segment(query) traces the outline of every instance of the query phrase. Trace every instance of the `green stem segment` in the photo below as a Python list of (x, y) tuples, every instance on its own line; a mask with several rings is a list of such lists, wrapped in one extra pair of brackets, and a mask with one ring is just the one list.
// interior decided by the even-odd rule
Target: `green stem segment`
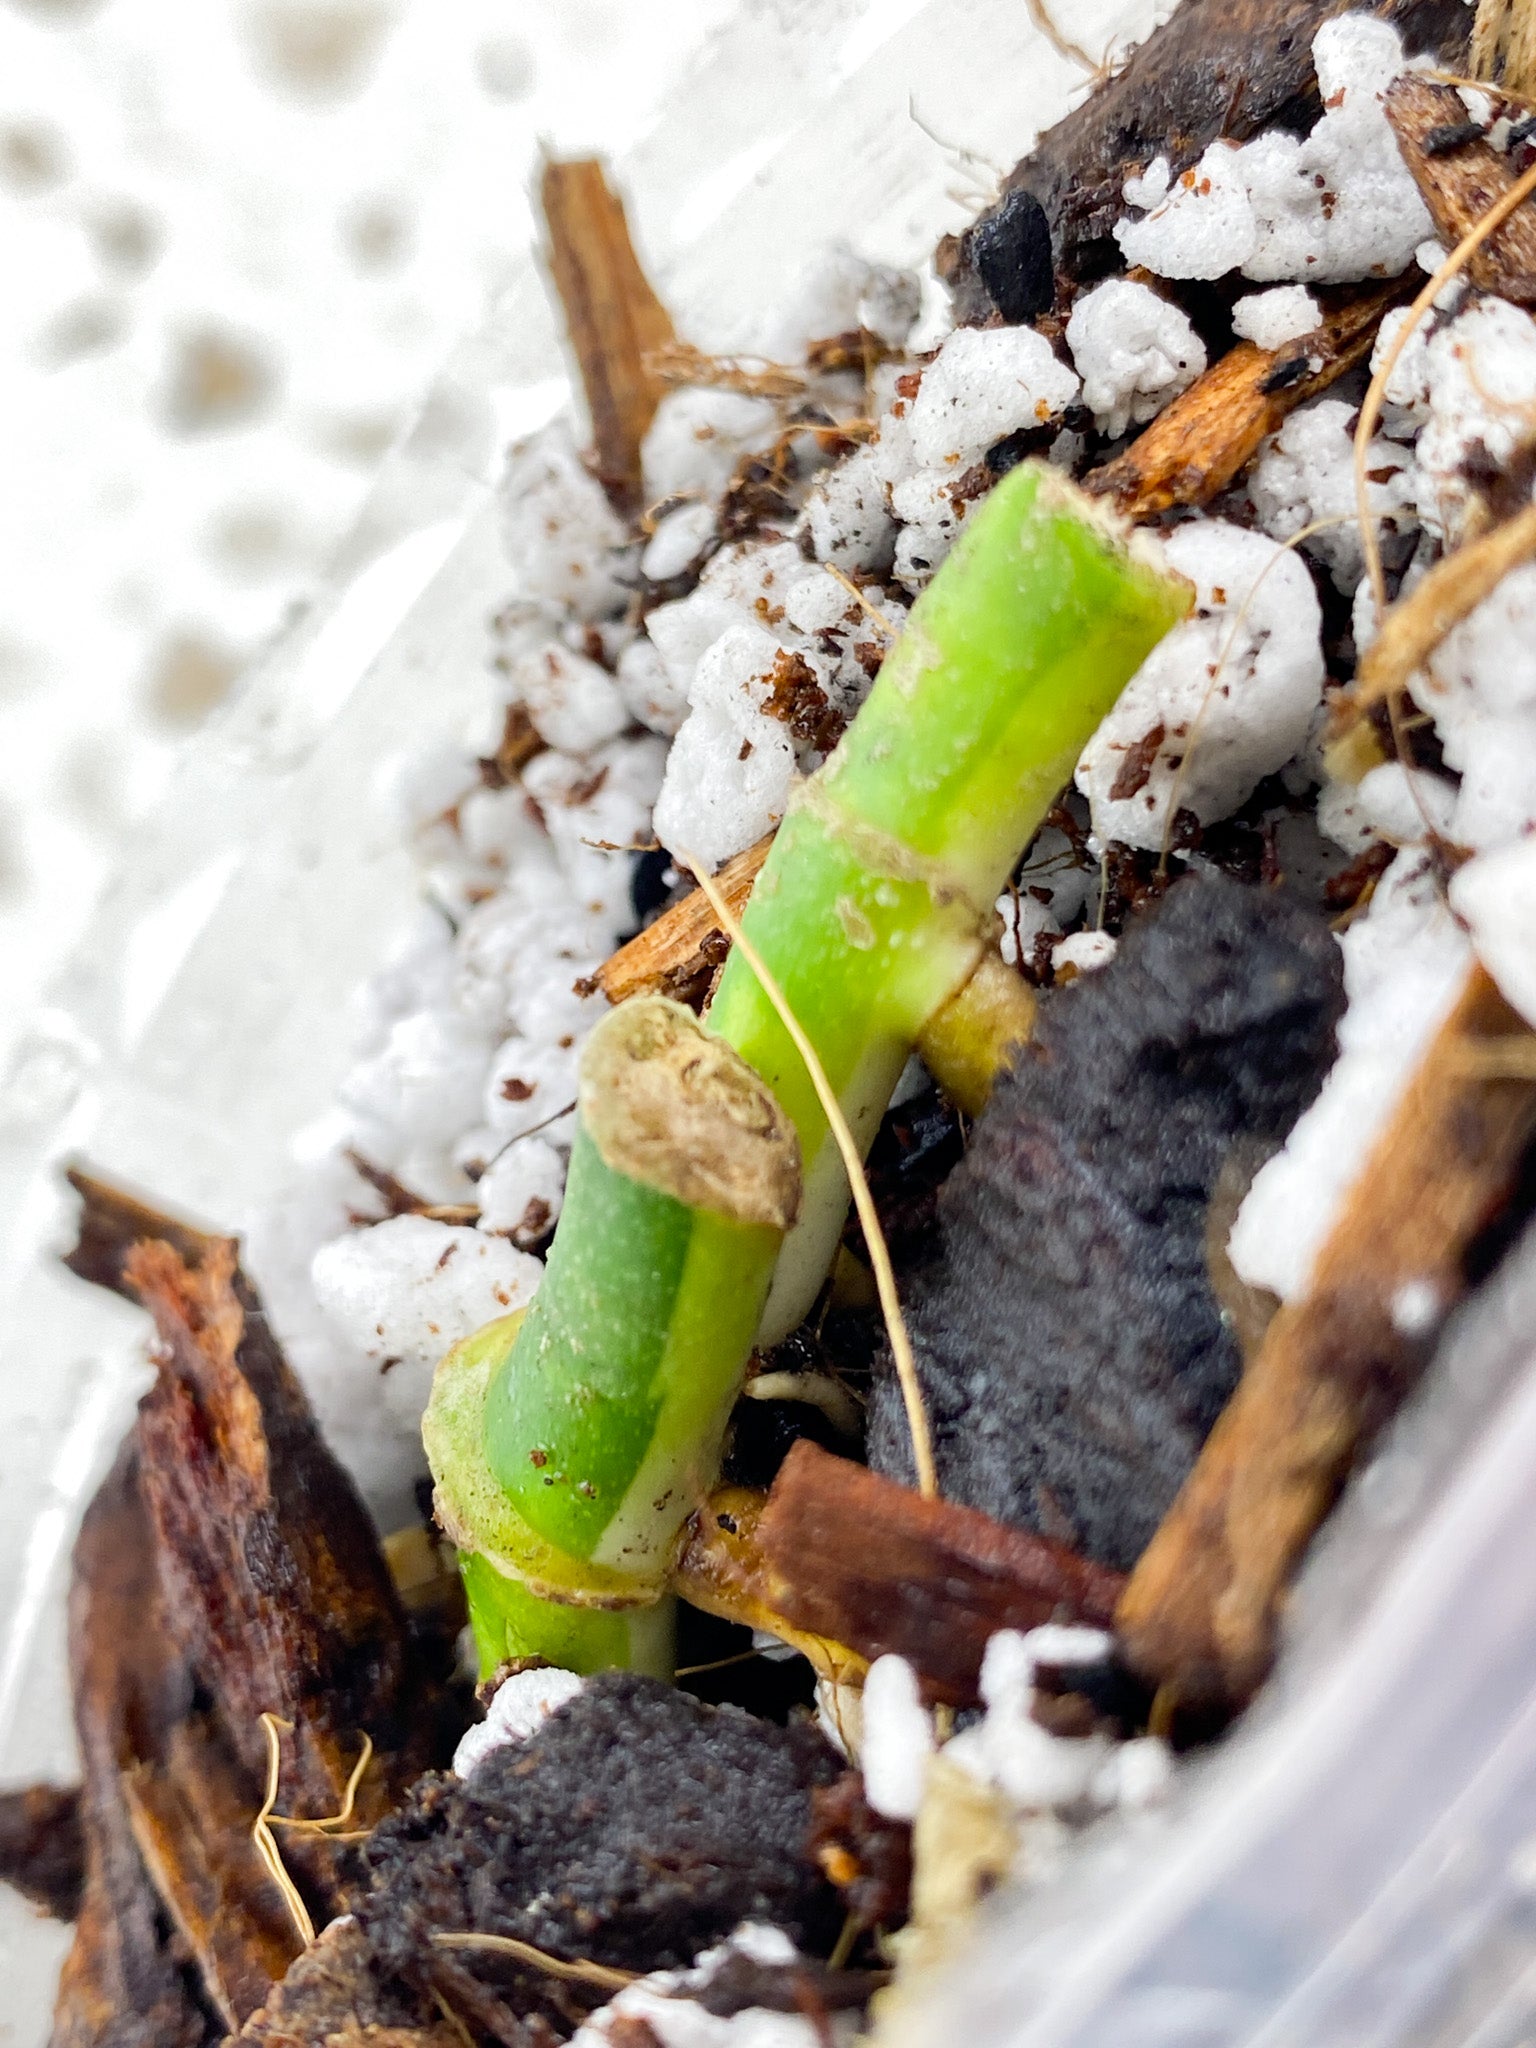
[[(1189, 586), (1138, 555), (1106, 517), (1048, 468), (1026, 463), (1009, 474), (970, 518), (833, 758), (798, 794), (755, 888), (743, 922), (819, 1053), (859, 1144), (867, 1149), (907, 1056), (928, 1020), (965, 984), (995, 942), (994, 900), (1101, 719), (1154, 645), (1189, 607)], [(452, 1516), (475, 1557), (467, 1576), (482, 1656), (541, 1653), (586, 1667), (618, 1660), (612, 1637), (618, 1599), (644, 1605), (660, 1598), (678, 1529), (714, 1479), (722, 1435), (753, 1341), (776, 1342), (805, 1316), (828, 1270), (846, 1211), (848, 1186), (824, 1113), (792, 1042), (743, 957), (731, 955), (707, 1023), (769, 1088), (798, 1135), (804, 1197), (787, 1240), (773, 1222), (726, 1213), (706, 1188), (666, 1188), (622, 1170), (589, 1128), (601, 1095), (586, 1090), (563, 1213), (542, 1286), (519, 1328), (481, 1346), (482, 1392), (447, 1452), (429, 1414), (428, 1441), (439, 1483), (475, 1460), (501, 1496), (494, 1530)], [(570, 1610), (539, 1611), (543, 1598), (589, 1603), (590, 1637), (573, 1643)], [(487, 1582), (490, 1556), (522, 1586), (505, 1600)], [(458, 1377), (454, 1353), (443, 1365), (434, 1410)]]

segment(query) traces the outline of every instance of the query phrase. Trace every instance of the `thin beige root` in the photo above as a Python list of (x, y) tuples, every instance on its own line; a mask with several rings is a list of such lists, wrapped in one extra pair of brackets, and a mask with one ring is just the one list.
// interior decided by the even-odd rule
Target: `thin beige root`
[(298, 1832), (314, 1833), (336, 1840), (364, 1839), (372, 1830), (347, 1832), (355, 1807), (356, 1794), (374, 1753), (372, 1738), (364, 1732), (361, 1751), (346, 1784), (342, 1806), (336, 1815), (321, 1819), (309, 1819), (269, 1814), (268, 1823), (271, 1828), (283, 1827)]
[(1536, 85), (1536, 10), (1529, 0), (1479, 0), (1469, 48), (1470, 68), (1480, 83), (1496, 82), (1516, 94), (1527, 95)]
[(866, 614), (877, 631), (884, 635), (887, 640), (893, 642), (899, 637), (899, 630), (842, 568), (826, 562), (822, 566), (829, 576), (841, 586)]
[(686, 342), (674, 342), (648, 353), (644, 359), (645, 371), (669, 385), (722, 388), (750, 396), (779, 400), (799, 396), (806, 388), (807, 380), (804, 372), (763, 359), (743, 357), (714, 357)]
[(1469, 1041), (1458, 1048), (1456, 1064), (1460, 1071), (1479, 1079), (1513, 1079), (1536, 1082), (1536, 1034)]
[(1536, 508), (1533, 504), (1471, 543), (1442, 558), (1407, 596), (1401, 597), (1383, 615), (1378, 636), (1361, 657), (1356, 682), (1347, 703), (1355, 714), (1404, 689), (1450, 633), (1488, 597), (1510, 571), (1536, 554)]
[(1060, 29), (1052, 14), (1047, 0), (1026, 0), (1027, 11), (1033, 25), (1049, 42), (1057, 54), (1085, 70), (1096, 83), (1109, 69), (1107, 57), (1097, 61)]
[(477, 2048), (466, 2023), (434, 1985), (430, 1989), (434, 2000), (445, 2019), (467, 2048)]
[(607, 1991), (617, 1991), (636, 1981), (639, 1973), (603, 1965), (587, 1959), (571, 1960), (558, 1957), (533, 1945), (511, 1937), (466, 1931), (433, 1933), (433, 1945), (450, 1950), (475, 1951), (503, 1955), (564, 1981), (581, 1982)]
[(903, 1317), (889, 1251), (857, 1145), (812, 1042), (794, 1014), (779, 984), (745, 933), (704, 863), (682, 849), (674, 849), (677, 860), (692, 870), (722, 928), (746, 960), (800, 1054), (825, 1113), (846, 1170), (868, 1249), (908, 1421), (919, 1491), (926, 1499), (939, 1497), (931, 1433), (911, 1345)]
[(269, 1711), (260, 1716), (268, 1741), (268, 1768), (264, 1800), (252, 1826), (252, 1840), (263, 1863), (282, 1897), (304, 1948), (311, 1946), (316, 1938), (316, 1930), (304, 1900), (286, 1869), (270, 1824), (278, 1793), (281, 1764), (280, 1731), (292, 1732), (292, 1725)]
[(1379, 422), (1388, 383), (1407, 344), (1445, 285), (1457, 276), (1476, 251), (1536, 188), (1535, 162), (1473, 226), (1414, 298), (1367, 390), (1354, 436), (1354, 482), (1362, 548), (1378, 621), (1386, 611), (1385, 580), (1375, 519), (1369, 504), (1367, 467), (1369, 446)]

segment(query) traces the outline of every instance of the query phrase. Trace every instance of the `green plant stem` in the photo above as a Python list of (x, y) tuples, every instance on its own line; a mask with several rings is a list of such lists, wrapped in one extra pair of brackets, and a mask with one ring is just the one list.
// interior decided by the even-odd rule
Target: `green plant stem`
[[(867, 1148), (916, 1037), (995, 943), (994, 899), (1120, 688), (1189, 605), (1189, 586), (1135, 556), (1101, 513), (1045, 466), (1025, 464), (1011, 472), (969, 519), (951, 556), (919, 602), (866, 703), (826, 767), (799, 792), (753, 893), (743, 924), (815, 1046), (861, 1148)], [(679, 1528), (713, 1480), (721, 1438), (753, 1341), (776, 1342), (807, 1313), (829, 1267), (848, 1202), (847, 1179), (804, 1064), (744, 958), (731, 955), (707, 1023), (767, 1085), (798, 1133), (805, 1195), (789, 1238), (763, 1223), (744, 1224), (615, 1170), (582, 1126), (546, 1278), (525, 1318), (485, 1366), (480, 1456), (504, 1503), (499, 1539), (469, 1538), (538, 1595), (561, 1601), (659, 1597)], [(597, 1620), (589, 1642), (570, 1648), (568, 1616), (548, 1617), (569, 1658), (610, 1661)], [(483, 1570), (470, 1573), (471, 1602), (487, 1600)], [(532, 1616), (521, 1654), (543, 1651)]]

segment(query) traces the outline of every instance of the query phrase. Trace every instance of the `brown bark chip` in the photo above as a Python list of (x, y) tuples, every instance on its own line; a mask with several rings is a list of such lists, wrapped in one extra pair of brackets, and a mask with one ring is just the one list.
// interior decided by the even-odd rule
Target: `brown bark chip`
[[(1384, 103), (1402, 154), (1433, 219), (1437, 236), (1447, 250), (1454, 249), (1474, 226), (1507, 193), (1525, 167), (1526, 157), (1511, 150), (1499, 152), (1484, 138), (1477, 124), (1467, 122), (1465, 106), (1455, 87), (1413, 74), (1402, 74), (1390, 87)], [(1475, 287), (1522, 305), (1536, 304), (1536, 206), (1527, 201), (1470, 257), (1464, 273)]]

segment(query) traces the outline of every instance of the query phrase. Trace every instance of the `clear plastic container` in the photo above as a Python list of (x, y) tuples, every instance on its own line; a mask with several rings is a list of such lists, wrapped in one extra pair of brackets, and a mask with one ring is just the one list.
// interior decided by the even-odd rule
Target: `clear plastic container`
[[(0, 1782), (67, 1781), (75, 1770), (64, 1662), (64, 1597), (72, 1533), (145, 1385), (140, 1317), (63, 1273), (53, 1257), (66, 1229), (58, 1164), (77, 1152), (199, 1219), (234, 1229), (290, 1175), (289, 1138), (324, 1109), (349, 1053), (348, 998), (410, 919), (416, 880), (371, 791), (386, 753), (455, 736), (478, 697), (485, 616), (504, 595), (493, 487), (499, 447), (566, 400), (561, 342), (531, 259), (486, 326), (454, 355), (337, 562), (328, 596), (280, 645), (190, 754), (68, 973), (27, 1037), (0, 1101), (0, 1209), (9, 1237), (0, 1278)], [(1168, 1815), (1090, 1846), (1066, 1880), (1035, 1896), (1000, 1898), (913, 2042), (1156, 2044), (1516, 2043), (1536, 2016), (1536, 1789), (1536, 1576), (1524, 1539), (1536, 1472), (1536, 1252), (1528, 1252), (1461, 1324), (1428, 1397), (1346, 1502), (1307, 1576), (1285, 1665), (1259, 1713), (1185, 1783)], [(650, 137), (619, 168), (642, 247), (683, 332), (704, 346), (746, 345), (813, 250), (840, 235), (875, 257), (913, 262), (985, 200), (986, 163), (1012, 164), (1080, 82), (1010, 0), (743, 0)], [(46, 2040), (54, 1975), (68, 1936), (0, 1893), (1, 2040), (29, 2048)], [(1151, 26), (1150, 0), (1079, 0), (1071, 33), (1091, 50)]]

